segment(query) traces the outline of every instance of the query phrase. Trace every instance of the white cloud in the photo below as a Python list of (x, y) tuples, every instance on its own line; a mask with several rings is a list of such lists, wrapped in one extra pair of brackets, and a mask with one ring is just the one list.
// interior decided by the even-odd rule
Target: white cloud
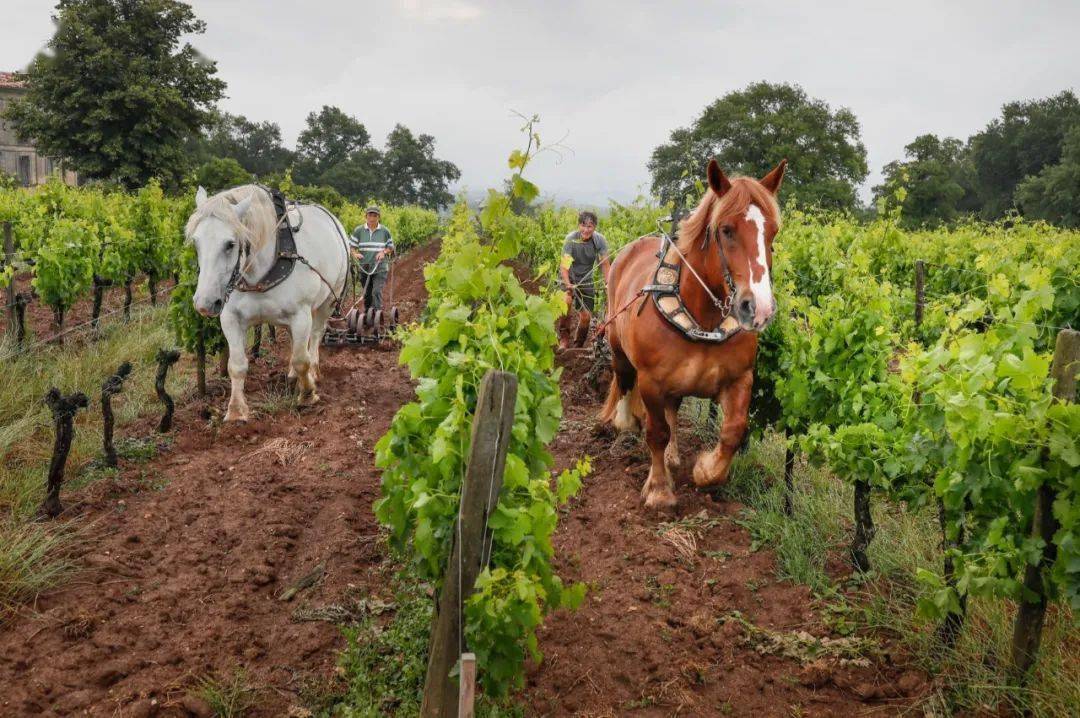
[(428, 22), (432, 22), (446, 20), (463, 21), (476, 19), (484, 13), (481, 7), (461, 0), (401, 0), (401, 6), (408, 18)]

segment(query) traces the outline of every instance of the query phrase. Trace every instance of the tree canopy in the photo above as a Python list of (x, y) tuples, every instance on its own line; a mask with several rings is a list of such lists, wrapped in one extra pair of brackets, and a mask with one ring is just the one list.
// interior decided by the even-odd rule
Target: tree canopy
[(203, 33), (206, 27), (187, 4), (176, 0), (61, 0), (56, 7), (56, 30), (48, 45), (50, 52), (35, 57), (26, 74), (28, 93), (5, 112), (23, 137), (30, 138), (44, 155), (61, 158), (85, 178), (117, 181), (129, 187), (141, 186), (156, 176), (171, 184), (178, 184), (188, 164), (186, 145), (211, 120), (210, 110), (221, 97), (226, 83), (216, 77), (216, 64), (203, 58), (182, 38)]
[(947, 137), (942, 139), (933, 134), (926, 134), (918, 137), (905, 147), (906, 161), (897, 160), (884, 165), (884, 183), (874, 187), (875, 199), (882, 201), (890, 208), (899, 202), (902, 210), (901, 221), (907, 227), (934, 226), (955, 221), (962, 213), (974, 210), (977, 206), (972, 187), (971, 168), (967, 158), (967, 148), (961, 140)]
[(783, 196), (795, 198), (801, 205), (852, 210), (856, 204), (856, 187), (868, 174), (865, 148), (860, 138), (860, 127), (855, 115), (845, 108), (834, 110), (825, 102), (809, 97), (799, 85), (759, 82), (717, 99), (688, 127), (674, 130), (668, 142), (655, 148), (649, 163), (653, 192), (663, 201), (683, 202), (687, 197), (699, 194), (696, 184), (709, 158), (716, 157), (726, 172), (761, 177), (785, 157), (790, 161), (782, 192)]
[(248, 172), (259, 176), (284, 171), (293, 163), (294, 153), (284, 145), (279, 125), (270, 121), (254, 122), (243, 116), (220, 112), (215, 112), (212, 120), (198, 144), (199, 159), (206, 161), (212, 158), (228, 158), (234, 160)]
[(982, 131), (971, 137), (971, 158), (975, 171), (975, 183), (981, 206), (980, 214), (985, 220), (997, 219), (1014, 208), (1017, 189), (1026, 177), (1039, 175), (1045, 168), (1058, 164), (1062, 159), (1066, 136), (1070, 129), (1080, 125), (1080, 102), (1070, 89), (1052, 97), (1024, 102), (1013, 102), (1003, 106), (1001, 117), (994, 120)]

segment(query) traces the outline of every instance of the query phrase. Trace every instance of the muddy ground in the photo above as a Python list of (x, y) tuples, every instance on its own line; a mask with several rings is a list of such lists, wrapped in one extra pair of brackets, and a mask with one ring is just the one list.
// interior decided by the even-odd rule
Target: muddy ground
[[(371, 509), (379, 489), (371, 451), (399, 405), (413, 398), (408, 373), (396, 363), (396, 347), (325, 349), (319, 407), (299, 413), (282, 398), (284, 365), (281, 357), (255, 362), (247, 385), (256, 420), (242, 426), (218, 424), (225, 398), (182, 403), (173, 436), (149, 462), (125, 462), (118, 478), (103, 479), (67, 495), (67, 517), (82, 527), (85, 571), (0, 629), (0, 716), (123, 715), (205, 715), (208, 707), (190, 696), (199, 679), (242, 670), (259, 691), (254, 716), (305, 715), (298, 708), (335, 687), (335, 660), (344, 643), (331, 611), (367, 596), (388, 596), (385, 553)], [(638, 492), (648, 469), (639, 445), (595, 430), (592, 421), (601, 401), (585, 381), (589, 357), (575, 352), (564, 356), (564, 426), (552, 448), (560, 469), (589, 453), (595, 470), (563, 515), (556, 538), (559, 571), (568, 579), (588, 582), (591, 591), (580, 611), (553, 615), (540, 635), (545, 661), (529, 670), (522, 698), (532, 716), (894, 715), (925, 688), (925, 677), (893, 664), (887, 644), (866, 666), (843, 665), (839, 659), (808, 661), (771, 652), (830, 634), (808, 589), (775, 580), (775, 558), (767, 549), (751, 550), (751, 538), (738, 522), (740, 506), (694, 492), (681, 476), (678, 514), (658, 517), (641, 509)], [(422, 268), (439, 250), (432, 244), (402, 258), (396, 269), (394, 297), (405, 318), (415, 317), (423, 304)], [(128, 435), (150, 435), (150, 420), (124, 430)], [(282, 596), (306, 577), (315, 577), (288, 602)], [(686, 471), (698, 445), (683, 441)], [(657, 530), (662, 521), (677, 522), (664, 536)]]

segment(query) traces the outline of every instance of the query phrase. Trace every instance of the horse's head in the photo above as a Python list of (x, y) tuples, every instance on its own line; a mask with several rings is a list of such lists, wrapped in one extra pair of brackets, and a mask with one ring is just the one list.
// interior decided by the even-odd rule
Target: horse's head
[(205, 189), (200, 186), (196, 194), (196, 209), (188, 222), (186, 230), (187, 237), (194, 245), (198, 259), (199, 273), (197, 286), (193, 298), (194, 307), (203, 316), (214, 317), (220, 314), (228, 297), (228, 293), (238, 277), (243, 249), (250, 246), (250, 232), (244, 224), (244, 220), (251, 207), (255, 197), (254, 191), (234, 204), (225, 193), (209, 198)]
[(708, 223), (707, 233), (716, 239), (716, 245), (736, 287), (732, 313), (744, 330), (757, 331), (764, 328), (775, 313), (776, 305), (771, 286), (772, 243), (780, 225), (780, 216), (776, 196), (784, 175), (787, 161), (783, 160), (760, 180), (745, 177), (729, 180), (714, 159), (709, 162), (707, 173), (709, 185), (715, 197), (710, 203), (708, 197), (702, 202), (703, 217)]

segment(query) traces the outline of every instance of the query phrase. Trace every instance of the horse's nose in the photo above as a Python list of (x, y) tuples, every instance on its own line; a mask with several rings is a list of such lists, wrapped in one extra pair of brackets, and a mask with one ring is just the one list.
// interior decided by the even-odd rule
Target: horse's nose
[(208, 305), (201, 301), (196, 297), (194, 301), (195, 308), (200, 315), (207, 317), (214, 317), (220, 314), (223, 307), (223, 300), (217, 299)]
[(742, 299), (738, 302), (737, 309), (738, 319), (745, 325), (749, 325), (753, 322), (756, 309), (755, 299), (751, 296)]

